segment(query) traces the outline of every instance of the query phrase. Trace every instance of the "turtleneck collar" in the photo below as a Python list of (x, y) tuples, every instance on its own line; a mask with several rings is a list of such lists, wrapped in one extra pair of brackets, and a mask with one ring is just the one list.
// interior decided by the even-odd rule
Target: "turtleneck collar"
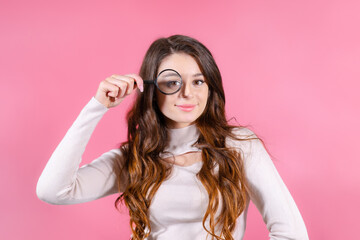
[(161, 159), (162, 158), (166, 158), (174, 155), (174, 156), (183, 154), (188, 152), (201, 151), (201, 149), (191, 145), (195, 143), (198, 139), (199, 135), (199, 131), (195, 124), (193, 124), (186, 127), (180, 128), (168, 129), (168, 133), (169, 141), (167, 146), (164, 150), (164, 152), (160, 154)]

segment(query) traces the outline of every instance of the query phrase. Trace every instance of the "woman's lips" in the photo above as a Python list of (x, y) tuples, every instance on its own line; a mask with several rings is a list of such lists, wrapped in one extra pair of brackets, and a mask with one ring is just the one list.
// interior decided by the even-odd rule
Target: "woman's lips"
[(195, 107), (197, 105), (191, 104), (185, 104), (181, 105), (176, 105), (180, 110), (188, 112), (192, 111)]

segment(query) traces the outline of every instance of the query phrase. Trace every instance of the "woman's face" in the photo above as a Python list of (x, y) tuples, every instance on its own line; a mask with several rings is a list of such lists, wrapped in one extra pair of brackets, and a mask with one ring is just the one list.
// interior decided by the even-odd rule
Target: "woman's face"
[(157, 90), (156, 94), (156, 98), (159, 108), (166, 118), (166, 123), (169, 128), (180, 128), (188, 126), (194, 123), (194, 122), (203, 112), (206, 106), (209, 93), (209, 89), (195, 59), (189, 55), (184, 53), (175, 53), (166, 57), (161, 63), (158, 70), (158, 73), (165, 69), (172, 69), (177, 71), (181, 75), (183, 83), (182, 87), (177, 93), (170, 95), (166, 95)]

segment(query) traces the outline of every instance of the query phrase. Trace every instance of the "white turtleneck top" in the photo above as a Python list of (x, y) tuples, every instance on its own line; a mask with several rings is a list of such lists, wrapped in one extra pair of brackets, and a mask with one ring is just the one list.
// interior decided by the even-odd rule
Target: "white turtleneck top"
[[(38, 181), (37, 188), (37, 194), (40, 199), (51, 204), (75, 204), (95, 200), (118, 192), (113, 165), (115, 161), (123, 161), (120, 149), (113, 149), (105, 153), (90, 163), (79, 167), (83, 153), (90, 138), (97, 124), (108, 109), (93, 97), (83, 109), (51, 156)], [(197, 162), (189, 166), (174, 165), (169, 179), (164, 181), (154, 196), (149, 211), (149, 217), (151, 225), (151, 233), (147, 240), (200, 240), (211, 239), (201, 224), (208, 205), (208, 193), (196, 175), (202, 167), (202, 162)], [(278, 173), (273, 163), (265, 149), (259, 140), (237, 141), (228, 139), (227, 146), (235, 148), (244, 156), (245, 172), (251, 190), (248, 195), (261, 214), (269, 232), (270, 240), (289, 239), (308, 239), (306, 228), (300, 213), (290, 193)], [(166, 158), (172, 154), (176, 156), (186, 153), (201, 150), (191, 145), (196, 142), (199, 132), (194, 124), (184, 128), (176, 129), (169, 129), (170, 140), (166, 149), (170, 154), (163, 153), (161, 157)], [(247, 206), (244, 212), (239, 216), (233, 236), (235, 240), (243, 239), (249, 202), (247, 202)], [(237, 135), (245, 138), (253, 133), (245, 127), (237, 130)], [(124, 190), (126, 186), (126, 178), (124, 178), (120, 191)], [(220, 212), (221, 205), (216, 215)]]

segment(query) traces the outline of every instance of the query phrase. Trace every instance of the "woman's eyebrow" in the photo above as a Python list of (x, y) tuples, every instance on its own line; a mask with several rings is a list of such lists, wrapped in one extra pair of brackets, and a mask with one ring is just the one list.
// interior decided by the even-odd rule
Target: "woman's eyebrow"
[(174, 76), (178, 77), (179, 75), (175, 73), (167, 73), (162, 77), (169, 77)]
[(192, 76), (194, 77), (203, 76), (203, 74), (201, 73), (197, 73)]

